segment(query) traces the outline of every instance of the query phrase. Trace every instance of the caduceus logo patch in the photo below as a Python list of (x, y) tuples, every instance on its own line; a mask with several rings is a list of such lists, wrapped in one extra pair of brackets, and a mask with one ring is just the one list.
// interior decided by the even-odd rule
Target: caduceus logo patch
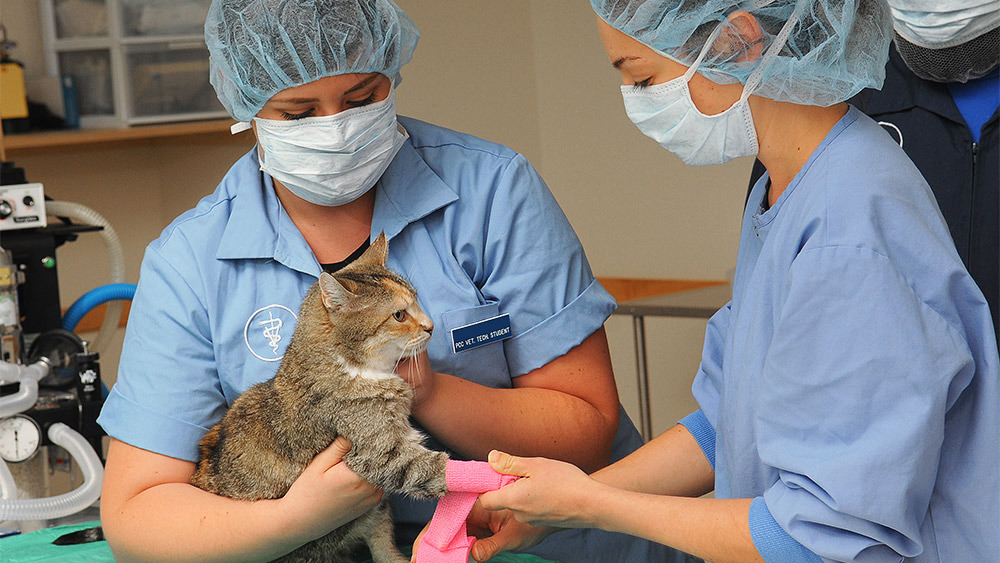
[(244, 335), (246, 344), (251, 353), (260, 360), (271, 362), (280, 361), (283, 357), (293, 331), (297, 317), (293, 311), (282, 305), (274, 304), (259, 309), (252, 314), (245, 325)]

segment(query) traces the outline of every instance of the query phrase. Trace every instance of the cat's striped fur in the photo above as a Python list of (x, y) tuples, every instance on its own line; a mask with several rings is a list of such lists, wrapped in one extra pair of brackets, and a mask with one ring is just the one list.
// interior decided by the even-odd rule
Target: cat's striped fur
[[(235, 401), (221, 422), (207, 433), (200, 444), (201, 457), (191, 483), (207, 491), (234, 498), (251, 500), (280, 498), (318, 452), (326, 448), (340, 434), (352, 440), (352, 450), (343, 458), (350, 468), (370, 482), (390, 492), (399, 492), (421, 498), (438, 498), (446, 493), (445, 474), (446, 454), (426, 449), (408, 421), (412, 391), (406, 382), (393, 373), (399, 358), (424, 350), (433, 325), (417, 304), (415, 291), (406, 280), (385, 267), (388, 243), (381, 235), (358, 260), (331, 276), (324, 273), (309, 291), (302, 304), (294, 333), (275, 378), (251, 387)], [(348, 554), (365, 541), (377, 563), (401, 563), (409, 561), (395, 549), (388, 505), (384, 502), (354, 521), (285, 556), (281, 561), (350, 561)]]

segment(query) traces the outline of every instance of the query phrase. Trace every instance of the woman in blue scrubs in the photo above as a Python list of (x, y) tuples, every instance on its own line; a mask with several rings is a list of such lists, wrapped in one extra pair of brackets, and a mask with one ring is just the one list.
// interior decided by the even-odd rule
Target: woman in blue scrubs
[(790, 561), (995, 561), (1000, 550), (1000, 416), (998, 352), (988, 304), (962, 263), (928, 185), (894, 140), (860, 111), (842, 102), (863, 88), (881, 86), (892, 27), (887, 6), (877, 1), (760, 1), (593, 0), (602, 41), (614, 67), (622, 73), (626, 113), (639, 129), (690, 164), (709, 164), (755, 154), (768, 171), (754, 186), (745, 211), (731, 301), (708, 322), (702, 362), (692, 388), (700, 409), (622, 461), (591, 475), (563, 462), (491, 452), (493, 468), (525, 478), (479, 499), (492, 513), (494, 536), (477, 541), (472, 553), (480, 561), (499, 550), (522, 548), (560, 528), (602, 528), (647, 538), (715, 562)]
[[(258, 146), (233, 165), (215, 192), (173, 222), (147, 249), (127, 330), (118, 378), (99, 420), (111, 438), (102, 501), (102, 523), (117, 560), (268, 560), (328, 532), (373, 506), (382, 494), (338, 462), (344, 452), (338, 442), (317, 457), (283, 498), (250, 503), (218, 497), (187, 484), (197, 461), (199, 440), (245, 389), (274, 375), (291, 335), (301, 299), (323, 270), (333, 271), (357, 257), (380, 232), (389, 238), (388, 265), (411, 280), (436, 328), (426, 354), (399, 367), (415, 388), (413, 416), (439, 447), (460, 458), (484, 460), (491, 447), (562, 459), (593, 471), (637, 448), (642, 441), (619, 406), (603, 325), (616, 303), (592, 275), (580, 243), (544, 183), (525, 158), (505, 147), (395, 114), (395, 92), (400, 69), (411, 57), (419, 35), (412, 21), (390, 0), (287, 1), (215, 0), (205, 25), (214, 87), (229, 113), (257, 136)], [(666, 548), (621, 534), (587, 532), (541, 544), (536, 553), (554, 559), (597, 561), (663, 558)], [(398, 527), (419, 529), (433, 513), (434, 503), (393, 499)]]

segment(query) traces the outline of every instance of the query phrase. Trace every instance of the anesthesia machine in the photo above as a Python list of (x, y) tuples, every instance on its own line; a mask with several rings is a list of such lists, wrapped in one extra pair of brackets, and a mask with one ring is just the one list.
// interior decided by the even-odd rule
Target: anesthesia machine
[[(95, 423), (107, 391), (100, 378), (99, 354), (115, 333), (125, 299), (131, 299), (136, 286), (124, 283), (124, 259), (120, 242), (111, 225), (98, 213), (80, 204), (46, 199), (42, 184), (28, 182), (23, 170), (5, 161), (0, 176), (0, 364), (0, 528), (18, 530), (17, 522), (53, 520), (75, 514), (91, 506), (99, 498), (103, 473), (102, 429)], [(109, 253), (112, 283), (89, 291), (63, 313), (60, 306), (55, 249), (91, 231), (102, 238)], [(15, 479), (18, 470), (43, 457), (38, 454), (51, 448), (58, 453), (56, 458), (73, 458), (83, 476), (83, 483), (67, 493), (37, 498)], [(108, 302), (103, 324), (94, 341), (90, 344), (72, 331), (89, 310)]]

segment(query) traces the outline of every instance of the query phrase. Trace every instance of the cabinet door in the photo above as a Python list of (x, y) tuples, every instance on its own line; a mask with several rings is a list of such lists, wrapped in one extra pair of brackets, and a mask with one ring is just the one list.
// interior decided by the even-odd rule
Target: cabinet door
[(111, 55), (109, 49), (94, 49), (90, 50), (71, 50), (58, 53), (60, 74), (73, 75), (79, 113), (82, 118), (105, 116), (111, 117), (115, 115), (114, 93), (112, 83), (112, 70)]
[(40, 0), (43, 23), (47, 63), (51, 75), (73, 75), (81, 127), (113, 127), (132, 124), (179, 121), (225, 117), (226, 113), (209, 82), (209, 57), (204, 41), (204, 24), (211, 0)]
[(100, 37), (105, 37), (109, 36), (108, 12), (105, 0), (52, 0), (52, 14), (54, 21), (55, 35), (56, 39), (74, 39)]
[(182, 36), (203, 36), (204, 25), (210, 3), (210, 0), (118, 0), (123, 37), (159, 37)]
[(209, 70), (208, 53), (203, 43), (185, 44), (148, 44), (127, 46), (125, 52), (126, 65), (129, 84), (127, 95), (129, 119), (134, 123), (170, 120), (186, 117), (195, 118), (200, 115), (216, 116), (221, 117), (226, 115), (209, 81)]

